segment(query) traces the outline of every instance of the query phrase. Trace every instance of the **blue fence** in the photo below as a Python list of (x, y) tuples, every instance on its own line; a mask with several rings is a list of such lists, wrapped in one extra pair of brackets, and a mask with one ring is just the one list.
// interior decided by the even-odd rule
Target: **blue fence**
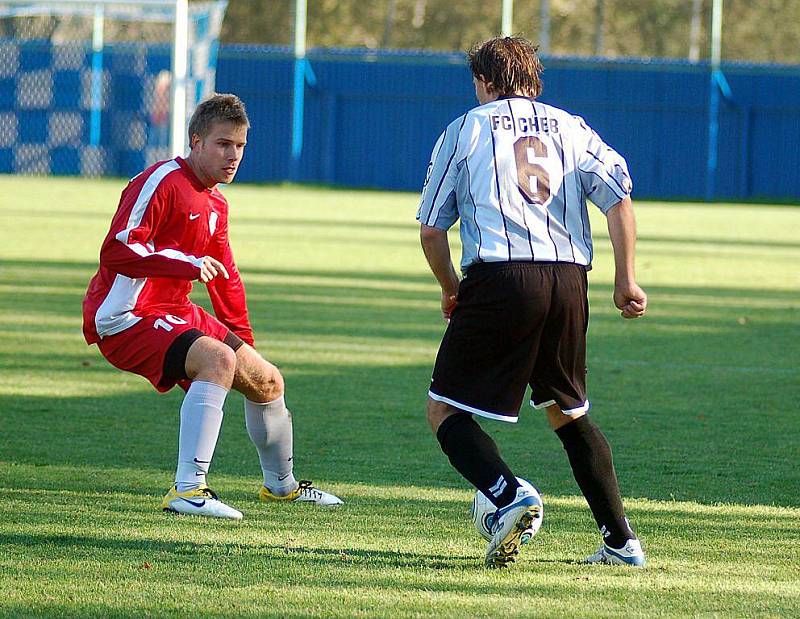
[[(93, 74), (91, 69), (93, 59), (90, 45), (81, 43), (53, 45), (45, 41), (20, 42), (0, 39), (0, 173), (131, 176), (139, 171), (147, 160), (167, 152), (164, 144), (154, 144), (150, 108), (154, 80), (159, 71), (170, 67), (169, 45), (122, 44), (105, 46), (102, 72)], [(97, 98), (93, 102), (93, 88)]]
[[(447, 122), (476, 104), (469, 74), (461, 54), (313, 51), (308, 56), (316, 81), (306, 88), (302, 154), (296, 180), (350, 186), (418, 191), (434, 141)], [(104, 78), (101, 150), (89, 146), (90, 120), (85, 93), (87, 86), (86, 51), (76, 48), (70, 53), (32, 47), (18, 50), (13, 67), (0, 68), (0, 172), (63, 174), (96, 173), (123, 176), (134, 176), (152, 156), (146, 94), (155, 74), (170, 62), (166, 49), (109, 50)], [(709, 66), (678, 61), (618, 61), (546, 58), (542, 100), (580, 115), (629, 160), (637, 197), (661, 199), (704, 199), (708, 184)], [(720, 107), (718, 165), (713, 184), (716, 199), (800, 201), (800, 67), (729, 65), (722, 65), (733, 93)], [(246, 101), (252, 124), (247, 151), (237, 181), (272, 182), (291, 178), (293, 63), (289, 50), (258, 47), (222, 46), (217, 65), (217, 91), (237, 93)]]
[[(363, 187), (416, 190), (420, 187), (432, 145), (445, 124), (476, 104), (469, 73), (461, 55), (345, 52), (315, 52), (308, 56), (317, 80), (305, 93), (304, 143), (299, 180)], [(543, 100), (580, 115), (629, 160), (638, 197), (665, 199), (704, 199), (707, 188), (709, 65), (675, 61), (618, 61), (575, 59), (545, 59)], [(718, 167), (714, 184), (716, 199), (800, 201), (800, 67), (730, 65), (722, 65), (734, 95), (720, 106)], [(246, 159), (241, 168), (241, 181), (277, 181), (289, 178), (292, 100), (292, 59), (287, 51), (228, 47), (220, 53), (217, 89), (236, 92), (247, 102), (253, 124)]]

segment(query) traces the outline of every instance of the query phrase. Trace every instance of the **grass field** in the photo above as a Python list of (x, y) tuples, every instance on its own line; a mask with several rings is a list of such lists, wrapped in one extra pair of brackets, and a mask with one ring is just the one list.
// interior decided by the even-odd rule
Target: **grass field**
[(766, 206), (639, 203), (639, 278), (650, 294), (650, 314), (639, 322), (622, 321), (610, 303), (612, 263), (602, 219), (594, 218), (597, 252), (590, 282), (589, 390), (594, 416), (611, 440), (629, 515), (643, 540), (650, 561), (645, 571), (582, 565), (576, 561), (595, 550), (599, 537), (559, 444), (538, 414), (526, 409), (517, 427), (485, 422), (516, 472), (538, 484), (545, 502), (544, 527), (513, 568), (499, 573), (482, 569), (484, 546), (467, 520), (471, 491), (450, 468), (424, 423), (423, 409), (432, 363), (443, 327), (438, 310), (438, 290), (418, 249), (415, 195), (284, 187), (231, 186), (226, 192), (232, 204), (232, 238), (245, 281), (258, 345), (283, 370), (295, 419), (296, 472), (343, 496), (347, 504), (335, 510), (256, 503), (260, 472), (243, 423), (240, 396), (231, 395), (211, 476), (212, 486), (246, 515), (241, 523), (164, 516), (157, 507), (173, 476), (180, 392), (158, 395), (140, 378), (111, 369), (80, 335), (80, 303), (123, 182), (0, 177), (0, 225), (6, 237), (0, 249), (0, 616), (362, 616), (611, 617), (624, 616), (800, 616), (800, 417), (800, 208)]

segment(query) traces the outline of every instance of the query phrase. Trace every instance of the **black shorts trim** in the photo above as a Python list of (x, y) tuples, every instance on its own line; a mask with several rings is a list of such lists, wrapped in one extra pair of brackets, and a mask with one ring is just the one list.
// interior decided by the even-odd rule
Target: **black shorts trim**
[[(185, 367), (186, 359), (189, 350), (196, 340), (207, 335), (204, 332), (196, 328), (191, 328), (178, 336), (170, 346), (165, 355), (163, 367), (163, 379), (176, 382), (183, 380), (188, 380)], [(235, 352), (244, 344), (244, 341), (232, 332), (229, 331), (222, 342), (227, 345)]]
[(234, 352), (238, 351), (241, 346), (244, 345), (244, 341), (235, 334), (229, 331), (223, 340), (223, 343), (229, 346)]

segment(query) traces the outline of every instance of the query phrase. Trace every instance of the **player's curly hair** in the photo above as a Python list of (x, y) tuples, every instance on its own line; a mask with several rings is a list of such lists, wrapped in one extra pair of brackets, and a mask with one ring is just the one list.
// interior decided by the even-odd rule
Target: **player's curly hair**
[(541, 94), (542, 88), (541, 73), (544, 69), (537, 55), (538, 48), (526, 39), (519, 37), (495, 37), (473, 47), (468, 53), (468, 61), (472, 74), (477, 78), (483, 77), (485, 81), (491, 83), (493, 91), (502, 96), (518, 93), (535, 98)]
[(214, 93), (197, 106), (191, 118), (188, 128), (190, 143), (193, 135), (197, 135), (203, 139), (210, 133), (213, 122), (229, 122), (239, 126), (250, 126), (244, 103), (235, 94), (220, 94)]

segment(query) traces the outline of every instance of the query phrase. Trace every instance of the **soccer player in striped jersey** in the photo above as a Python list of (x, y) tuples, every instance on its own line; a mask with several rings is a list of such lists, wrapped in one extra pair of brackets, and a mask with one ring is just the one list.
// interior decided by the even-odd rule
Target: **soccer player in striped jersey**
[[(335, 506), (342, 500), (294, 477), (292, 417), (284, 402), (284, 382), (279, 370), (256, 351), (246, 305), (245, 290), (229, 244), (228, 203), (216, 185), (232, 182), (244, 153), (249, 123), (243, 103), (234, 95), (215, 95), (198, 105), (189, 124), (191, 154), (153, 165), (129, 181), (100, 251), (100, 267), (91, 281), (83, 304), (84, 334), (88, 344), (97, 344), (101, 353), (114, 367), (146, 377), (160, 393), (178, 384), (186, 391), (180, 411), (178, 461), (175, 483), (161, 502), (165, 511), (241, 520), (242, 513), (221, 501), (205, 482), (223, 419), (223, 404), (231, 387), (244, 395), (245, 424), (259, 457), (263, 475), (259, 496), (262, 501), (293, 501)], [(215, 317), (188, 300), (193, 280), (206, 284)]]
[[(449, 323), (436, 358), (426, 417), (453, 467), (498, 507), (486, 560), (487, 567), (503, 567), (515, 560), (527, 526), (535, 515), (535, 502), (500, 456), (497, 446), (472, 416), (515, 423), (527, 385), (532, 388), (531, 406), (545, 409), (548, 422), (563, 444), (577, 482), (604, 538), (599, 550), (586, 561), (641, 566), (646, 562), (641, 546), (624, 513), (608, 441), (589, 417), (585, 383), (585, 337), (588, 324), (587, 273), (593, 259), (587, 200), (591, 200), (607, 218), (616, 267), (613, 300), (623, 318), (639, 318), (645, 313), (647, 298), (634, 276), (635, 223), (630, 196), (632, 185), (626, 161), (577, 116), (536, 100), (541, 91), (541, 66), (534, 47), (523, 38), (493, 38), (468, 53), (478, 105), (449, 124), (434, 146), (417, 216), (424, 253), (442, 291), (441, 309)], [(451, 260), (446, 231), (459, 220), (462, 249), (461, 269), (464, 275), (460, 282)]]

